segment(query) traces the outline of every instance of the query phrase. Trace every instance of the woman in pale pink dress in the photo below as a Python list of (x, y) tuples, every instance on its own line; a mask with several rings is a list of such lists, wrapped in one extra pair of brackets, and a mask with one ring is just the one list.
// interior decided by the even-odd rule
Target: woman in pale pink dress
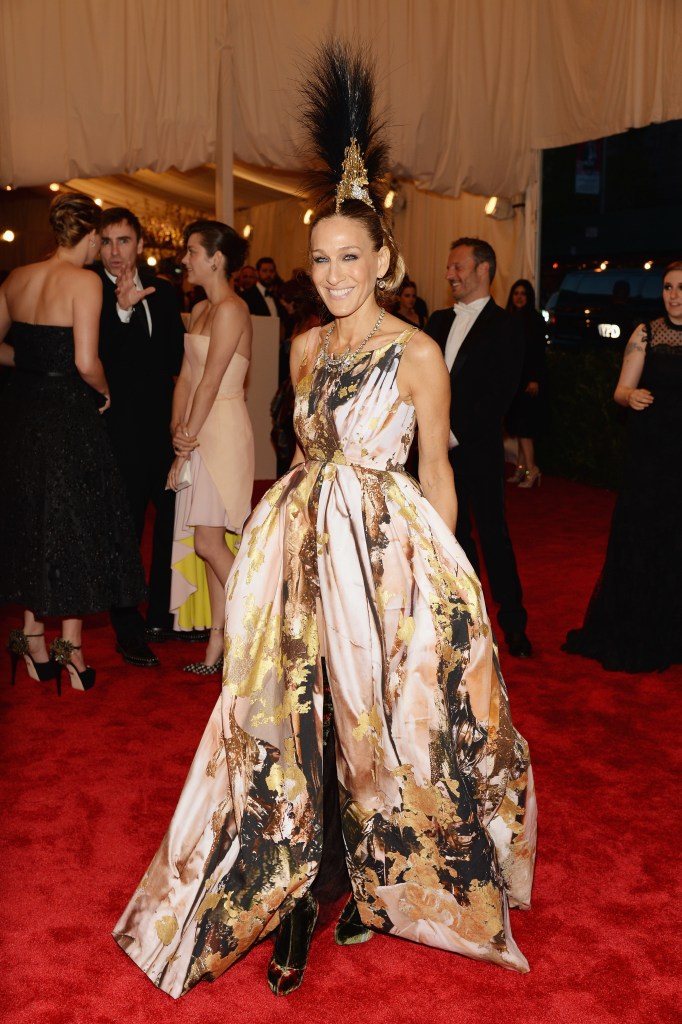
[[(204, 561), (210, 608), (210, 634), (204, 661), (186, 666), (185, 670), (198, 675), (218, 674), (222, 669), (225, 598), (224, 589), (234, 557), (226, 542), (226, 531), (239, 534), (250, 510), (254, 473), (254, 449), (252, 429), (244, 399), (244, 382), (251, 358), (252, 329), (248, 306), (235, 293), (229, 279), (243, 264), (248, 245), (231, 227), (216, 221), (197, 221), (185, 229), (185, 254), (182, 260), (190, 284), (204, 288), (207, 298), (193, 308), (185, 345), (185, 355), (174, 393), (172, 415), (173, 444), (176, 456), (169, 473), (168, 486), (177, 492), (171, 598), (171, 609), (177, 614), (195, 596), (200, 600), (201, 580), (197, 580), (195, 552)], [(205, 626), (205, 622), (178, 620), (178, 627)], [(182, 480), (189, 461), (191, 481), (188, 487)]]

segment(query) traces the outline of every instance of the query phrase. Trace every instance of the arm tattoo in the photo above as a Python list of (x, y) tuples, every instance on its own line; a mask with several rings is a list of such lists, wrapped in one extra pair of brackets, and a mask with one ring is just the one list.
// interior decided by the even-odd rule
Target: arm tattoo
[(636, 340), (630, 340), (627, 344), (624, 351), (624, 359), (636, 352), (641, 352), (646, 350), (646, 345), (640, 341)]

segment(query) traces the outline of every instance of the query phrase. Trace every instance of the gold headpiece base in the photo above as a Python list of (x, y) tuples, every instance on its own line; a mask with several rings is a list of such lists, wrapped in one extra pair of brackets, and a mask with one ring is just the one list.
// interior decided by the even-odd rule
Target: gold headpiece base
[(336, 189), (336, 213), (338, 213), (343, 202), (350, 198), (360, 200), (374, 210), (374, 207), (367, 187), (369, 183), (360, 148), (355, 137), (352, 137), (344, 152), (343, 169), (342, 177)]

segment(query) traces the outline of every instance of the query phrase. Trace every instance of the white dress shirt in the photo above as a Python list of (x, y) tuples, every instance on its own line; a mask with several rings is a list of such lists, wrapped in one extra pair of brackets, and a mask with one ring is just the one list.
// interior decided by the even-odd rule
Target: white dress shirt
[[(459, 302), (454, 306), (455, 318), (449, 332), (444, 351), (444, 355), (448, 371), (451, 371), (461, 346), (480, 313), (488, 302), (491, 296), (486, 296), (468, 303)], [(460, 443), (450, 430), (449, 449), (453, 448)]]
[[(124, 323), (129, 323), (133, 315), (134, 307), (128, 310), (124, 309), (119, 306), (117, 301), (116, 310), (120, 320)], [(150, 312), (146, 298), (141, 300), (145, 311), (150, 337), (152, 333), (152, 324)], [(137, 290), (143, 290), (143, 286), (137, 270), (134, 275), (134, 285)], [(115, 286), (117, 283), (117, 278), (110, 274), (105, 268), (105, 274)]]

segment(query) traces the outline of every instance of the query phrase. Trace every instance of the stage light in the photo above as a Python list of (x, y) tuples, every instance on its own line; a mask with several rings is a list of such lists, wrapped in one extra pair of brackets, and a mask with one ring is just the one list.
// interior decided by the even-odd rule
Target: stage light
[(49, 186), (50, 191), (54, 192), (58, 192), (60, 190), (60, 186), (57, 182), (52, 182)]
[(491, 196), (485, 204), (484, 211), (486, 215), (498, 220), (511, 219), (514, 215), (514, 208), (511, 201), (503, 197)]
[(15, 240), (15, 233), (10, 229), (6, 229), (0, 237), (4, 241), (10, 243)]
[(242, 232), (243, 237), (246, 239), (250, 238), (253, 231), (253, 225), (249, 224), (246, 224), (243, 229)]
[(310, 224), (313, 216), (314, 212), (312, 208), (308, 208), (305, 212), (303, 218), (303, 222), (306, 226)]
[(157, 261), (156, 257), (150, 255), (147, 259), (147, 263), (150, 267), (154, 267), (157, 265)]

